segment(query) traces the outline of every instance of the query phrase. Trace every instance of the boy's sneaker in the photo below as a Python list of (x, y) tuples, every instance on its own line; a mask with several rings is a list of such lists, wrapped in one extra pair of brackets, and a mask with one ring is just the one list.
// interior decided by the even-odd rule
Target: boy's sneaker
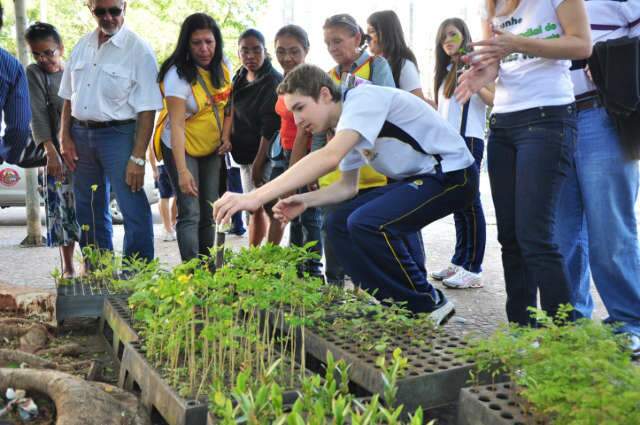
[(435, 306), (435, 310), (429, 313), (429, 316), (432, 320), (436, 326), (443, 326), (455, 313), (455, 308), (453, 303), (449, 301), (443, 293), (439, 289), (434, 288), (437, 293), (439, 297), (439, 303)]
[(176, 239), (176, 234), (173, 232), (169, 232), (165, 230), (164, 230), (162, 234), (162, 239), (164, 242), (168, 242), (175, 241)]
[(454, 275), (450, 277), (443, 280), (443, 284), (449, 288), (458, 289), (475, 288), (479, 288), (483, 287), (481, 276), (479, 273), (473, 273), (466, 270), (461, 267)]
[(462, 269), (461, 267), (453, 264), (450, 264), (450, 265), (443, 269), (442, 270), (433, 272), (430, 274), (432, 278), (436, 280), (441, 281), (455, 275), (458, 270)]

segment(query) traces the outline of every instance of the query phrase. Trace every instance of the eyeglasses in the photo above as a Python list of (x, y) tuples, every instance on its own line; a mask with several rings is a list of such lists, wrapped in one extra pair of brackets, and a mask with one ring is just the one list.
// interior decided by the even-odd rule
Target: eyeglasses
[(102, 17), (109, 13), (109, 15), (113, 17), (117, 17), (121, 15), (123, 11), (123, 9), (118, 7), (114, 7), (106, 8), (99, 7), (93, 9), (92, 12), (96, 17)]
[(33, 58), (37, 61), (41, 58), (52, 58), (58, 53), (58, 49), (50, 50), (52, 49), (48, 49), (41, 52), (32, 52), (32, 54)]

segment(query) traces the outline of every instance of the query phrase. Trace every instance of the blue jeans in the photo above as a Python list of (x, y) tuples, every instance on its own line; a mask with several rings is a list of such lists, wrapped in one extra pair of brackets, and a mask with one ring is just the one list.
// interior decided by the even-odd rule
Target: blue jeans
[[(75, 142), (78, 159), (73, 176), (73, 185), (76, 202), (77, 219), (80, 226), (89, 229), (82, 231), (80, 242), (82, 247), (92, 244), (102, 249), (113, 250), (112, 235), (112, 221), (109, 208), (111, 186), (123, 216), (125, 234), (123, 247), (124, 255), (130, 257), (136, 255), (149, 261), (154, 258), (153, 229), (151, 210), (144, 190), (133, 192), (125, 181), (126, 170), (133, 147), (135, 135), (136, 123), (97, 129), (89, 129), (74, 124), (71, 129), (71, 135)], [(93, 192), (92, 185), (97, 185), (97, 189)]]
[[(316, 208), (309, 208), (300, 216), (293, 220), (290, 224), (290, 244), (296, 246), (303, 246), (308, 243), (314, 241), (316, 242), (315, 246), (310, 250), (322, 257), (323, 245), (321, 239), (322, 218), (320, 209)], [(305, 271), (314, 276), (318, 276), (322, 277), (322, 263), (320, 258), (308, 261), (305, 265)], [(302, 190), (301, 193), (307, 192)]]
[[(243, 193), (240, 175), (240, 169), (236, 167), (227, 167), (227, 190), (231, 192), (239, 193)], [(231, 233), (238, 235), (243, 235), (246, 231), (243, 221), (242, 216), (242, 212), (236, 212), (232, 217), (232, 228)]]
[(325, 266), (325, 274), (326, 282), (330, 284), (342, 286), (344, 284), (345, 276), (345, 272), (343, 267), (328, 237), (327, 223), (330, 214), (340, 207), (343, 207), (344, 203), (336, 205), (324, 207), (320, 208), (321, 218), (321, 240), (324, 248)]
[(218, 199), (220, 178), (220, 170), (222, 159), (216, 152), (207, 156), (198, 158), (185, 154), (186, 166), (193, 177), (198, 190), (198, 196), (187, 195), (180, 190), (178, 172), (174, 157), (171, 149), (162, 143), (163, 157), (173, 184), (176, 188), (177, 204), (177, 215), (176, 230), (178, 245), (182, 261), (188, 261), (199, 256), (207, 256), (214, 243), (214, 227), (212, 203)]
[[(290, 245), (301, 247), (310, 242), (316, 242), (311, 251), (321, 257), (323, 252), (323, 246), (321, 233), (322, 221), (321, 211), (317, 208), (309, 208), (301, 215), (290, 222)], [(272, 169), (269, 176), (269, 181), (273, 180), (285, 172), (290, 162), (291, 154), (290, 150), (283, 149), (283, 158), (277, 163), (271, 161)], [(303, 267), (306, 272), (313, 276), (322, 277), (322, 263), (320, 258), (305, 262)], [(308, 189), (304, 188), (299, 189), (298, 193), (306, 193)]]
[(627, 159), (622, 151), (615, 127), (604, 108), (593, 108), (578, 113), (578, 140), (575, 155), (575, 162), (563, 187), (562, 198), (557, 217), (557, 240), (566, 261), (571, 284), (571, 299), (579, 314), (584, 317), (591, 317), (593, 302), (590, 293), (591, 275), (609, 314), (609, 321), (623, 323), (621, 330), (640, 335), (640, 255), (635, 208), (639, 187), (639, 170), (638, 161)]
[[(462, 210), (454, 212), (454, 218), (456, 233), (456, 244), (454, 256), (452, 258), (451, 263), (464, 268), (464, 269), (474, 273), (480, 273), (485, 251), (486, 239), (486, 224), (482, 206), (480, 192), (478, 191), (472, 204)], [(476, 138), (466, 138), (467, 146), (475, 159), (475, 168), (480, 172), (484, 149), (484, 140)]]
[(563, 259), (554, 238), (555, 219), (560, 192), (570, 167), (576, 139), (576, 124), (575, 105), (534, 108), (511, 113), (493, 114), (490, 120), (490, 133), (488, 145), (488, 167), (492, 193), (496, 214), (499, 241), (502, 247), (502, 258), (507, 296), (506, 308), (508, 320), (523, 325), (532, 324), (527, 307), (537, 307), (537, 293), (539, 288), (542, 309), (554, 317), (560, 304), (570, 304), (569, 284)]
[(391, 298), (398, 302), (406, 302), (406, 307), (414, 312), (431, 312), (442, 301), (428, 281), (425, 268), (416, 258), (424, 258), (423, 253), (414, 253), (410, 242), (423, 227), (470, 204), (478, 189), (478, 173), (475, 165), (466, 169), (445, 174), (441, 172), (416, 177), (370, 190), (342, 204), (329, 215), (327, 225), (329, 241), (347, 273), (357, 285), (375, 293), (376, 298), (382, 301)]

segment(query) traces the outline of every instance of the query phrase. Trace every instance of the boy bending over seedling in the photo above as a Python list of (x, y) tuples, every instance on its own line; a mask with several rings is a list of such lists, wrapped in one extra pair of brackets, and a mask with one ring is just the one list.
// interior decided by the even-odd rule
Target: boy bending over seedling
[[(241, 210), (254, 211), (263, 204), (315, 181), (339, 166), (343, 179), (317, 191), (293, 195), (279, 201), (273, 209), (275, 216), (285, 223), (300, 215), (307, 208), (344, 202), (348, 207), (339, 209), (327, 218), (328, 239), (354, 283), (371, 292), (380, 300), (392, 299), (404, 303), (413, 312), (429, 312), (436, 323), (441, 324), (454, 314), (454, 307), (441, 292), (428, 282), (424, 264), (418, 264), (406, 243), (406, 236), (419, 231), (428, 224), (470, 204), (478, 188), (478, 177), (473, 158), (460, 135), (427, 104), (419, 98), (402, 90), (371, 85), (361, 85), (342, 93), (323, 70), (313, 65), (302, 64), (290, 72), (278, 88), (288, 109), (293, 112), (298, 128), (314, 133), (335, 130), (335, 137), (323, 148), (309, 154), (279, 177), (254, 191), (246, 194), (227, 193), (214, 204), (214, 216), (217, 223), (228, 222), (234, 213)], [(359, 168), (368, 163), (375, 169), (396, 182), (357, 196)]]

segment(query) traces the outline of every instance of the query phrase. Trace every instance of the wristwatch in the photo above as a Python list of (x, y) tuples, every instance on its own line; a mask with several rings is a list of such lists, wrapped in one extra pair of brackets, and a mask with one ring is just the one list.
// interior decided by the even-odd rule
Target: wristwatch
[(144, 166), (145, 164), (145, 159), (141, 158), (138, 158), (132, 155), (131, 155), (129, 159), (130, 161), (139, 166)]

